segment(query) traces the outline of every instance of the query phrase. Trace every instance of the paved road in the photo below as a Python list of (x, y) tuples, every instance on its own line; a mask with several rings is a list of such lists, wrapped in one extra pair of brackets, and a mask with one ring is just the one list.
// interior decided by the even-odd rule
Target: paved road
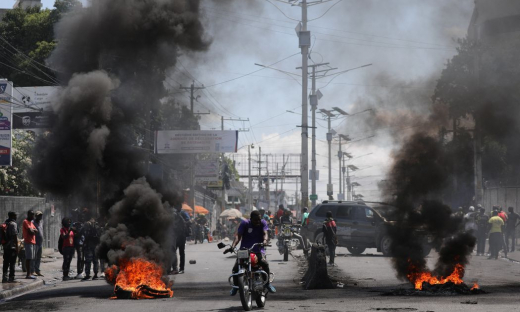
[[(290, 259), (288, 263), (281, 262), (281, 255), (272, 247), (268, 252), (272, 269), (276, 274), (277, 293), (268, 297), (266, 311), (445, 311), (513, 311), (518, 309), (520, 285), (520, 263), (504, 260), (488, 260), (484, 257), (473, 257), (471, 265), (467, 269), (466, 281), (471, 282), (478, 280), (482, 288), (491, 294), (472, 296), (410, 297), (381, 296), (383, 293), (400, 287), (411, 288), (409, 284), (396, 279), (389, 258), (384, 257), (372, 250), (368, 250), (361, 256), (352, 256), (343, 248), (338, 249), (337, 267), (332, 270), (331, 274), (345, 283), (345, 287), (332, 290), (306, 291), (301, 290), (299, 284), (300, 270), (296, 259)], [(57, 283), (26, 295), (14, 299), (0, 305), (0, 311), (24, 310), (28, 311), (140, 311), (241, 311), (239, 297), (230, 297), (227, 278), (235, 259), (224, 255), (216, 248), (216, 244), (204, 244), (202, 245), (189, 245), (187, 249), (187, 259), (195, 259), (198, 263), (186, 266), (186, 274), (175, 276), (174, 297), (170, 299), (152, 300), (109, 300), (113, 289), (103, 281)], [(435, 253), (429, 259), (432, 265), (435, 260)]]

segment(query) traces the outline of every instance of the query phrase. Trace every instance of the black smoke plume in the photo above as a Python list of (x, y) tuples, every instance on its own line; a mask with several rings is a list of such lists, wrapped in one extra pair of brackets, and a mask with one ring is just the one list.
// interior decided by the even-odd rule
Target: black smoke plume
[(56, 26), (57, 47), (47, 61), (56, 70), (61, 81), (67, 81), (54, 102), (53, 109), (57, 120), (49, 134), (38, 139), (34, 161), (30, 176), (35, 185), (42, 191), (92, 204), (97, 200), (103, 207), (101, 214), (107, 214), (109, 228), (102, 239), (101, 254), (115, 264), (120, 257), (140, 256), (163, 264), (168, 263), (172, 221), (171, 206), (181, 198), (175, 191), (162, 192), (173, 187), (145, 178), (153, 145), (151, 123), (166, 92), (163, 85), (166, 71), (175, 66), (178, 54), (206, 51), (210, 43), (204, 36), (204, 28), (199, 20), (199, 0), (92, 0), (91, 6), (68, 13)]

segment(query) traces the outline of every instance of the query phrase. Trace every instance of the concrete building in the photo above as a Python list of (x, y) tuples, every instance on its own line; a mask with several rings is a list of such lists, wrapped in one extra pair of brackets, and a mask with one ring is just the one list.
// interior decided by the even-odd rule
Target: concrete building
[[(42, 4), (41, 0), (17, 0), (13, 6), (13, 10), (15, 8), (20, 8), (25, 9), (27, 8), (36, 6), (40, 7), (43, 5)], [(0, 20), (2, 20), (3, 16), (11, 9), (0, 9)]]
[(475, 0), (475, 7), (468, 30), (468, 37), (473, 40), (476, 40), (489, 45), (498, 44), (507, 44), (508, 41), (513, 40), (517, 41), (520, 36), (520, 1), (516, 0)]

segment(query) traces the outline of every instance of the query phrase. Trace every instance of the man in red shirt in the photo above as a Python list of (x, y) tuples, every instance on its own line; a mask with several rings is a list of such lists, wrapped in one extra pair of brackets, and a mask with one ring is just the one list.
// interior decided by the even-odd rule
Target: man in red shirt
[(67, 281), (73, 278), (69, 278), (70, 265), (75, 252), (74, 243), (74, 233), (71, 228), (72, 222), (70, 218), (62, 218), (62, 226), (63, 226), (60, 230), (60, 239), (62, 246), (63, 263), (62, 267), (63, 273), (63, 281)]
[(32, 222), (34, 218), (34, 213), (31, 209), (27, 213), (27, 218), (23, 222), (23, 235), (25, 251), (27, 272), (26, 279), (36, 279), (36, 277), (31, 274), (34, 270), (31, 265), (33, 260), (36, 256), (36, 233), (38, 232), (35, 226)]
[(332, 216), (332, 212), (328, 211), (326, 214), (327, 219), (323, 222), (322, 231), (324, 234), (324, 240), (328, 247), (329, 253), (329, 261), (328, 266), (335, 266), (334, 262), (335, 254), (335, 250), (338, 243), (337, 234), (337, 229), (336, 224)]

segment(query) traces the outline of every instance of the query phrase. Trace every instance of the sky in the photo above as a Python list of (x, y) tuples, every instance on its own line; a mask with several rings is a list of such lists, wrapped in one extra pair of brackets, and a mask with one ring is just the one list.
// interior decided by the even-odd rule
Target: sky
[[(365, 200), (377, 201), (381, 198), (376, 184), (383, 179), (392, 162), (392, 151), (399, 147), (401, 133), (406, 133), (400, 120), (387, 120), (384, 125), (373, 116), (407, 109), (418, 114), (428, 113), (423, 109), (445, 64), (456, 52), (456, 39), (465, 37), (474, 6), (474, 0), (336, 0), (309, 7), (309, 28), (313, 37), (309, 64), (328, 62), (338, 72), (368, 64), (373, 65), (335, 76), (318, 79), (317, 87), (323, 94), (317, 109), (331, 109), (336, 106), (351, 114), (369, 109), (373, 111), (352, 116), (336, 118), (330, 122), (336, 132), (351, 136), (352, 143), (342, 145), (342, 150), (351, 153), (353, 158), (346, 163), (358, 167), (352, 179), (360, 184), (355, 191), (364, 195)], [(252, 153), (256, 154), (260, 145), (263, 153), (275, 155), (300, 153), (301, 131), (301, 71), (296, 69), (302, 62), (295, 28), (301, 17), (301, 9), (278, 1), (256, 0), (203, 0), (202, 17), (211, 45), (207, 52), (181, 55), (176, 67), (172, 69), (164, 86), (178, 92), (179, 101), (188, 104), (188, 94), (180, 92), (179, 85), (188, 86), (194, 79), (197, 86), (203, 85), (207, 87), (197, 93), (200, 97), (195, 104), (195, 111), (212, 113), (201, 117), (201, 129), (220, 129), (221, 116), (249, 121), (224, 121), (225, 130), (248, 129), (239, 133), (239, 154), (247, 154), (247, 145), (255, 144)], [(328, 176), (327, 121), (317, 112), (317, 168), (320, 172), (320, 180), (316, 185), (319, 200), (325, 199)], [(340, 145), (335, 141), (332, 145), (332, 180), (335, 197), (338, 192), (339, 174), (337, 153)], [(286, 182), (285, 189), (294, 195), (296, 183), (292, 180)], [(1, 0), (0, 7), (11, 7), (15, 0)], [(54, 0), (42, 0), (44, 7), (52, 7)], [(263, 69), (254, 63), (269, 65), (276, 69)], [(237, 156), (242, 164), (247, 157)]]

